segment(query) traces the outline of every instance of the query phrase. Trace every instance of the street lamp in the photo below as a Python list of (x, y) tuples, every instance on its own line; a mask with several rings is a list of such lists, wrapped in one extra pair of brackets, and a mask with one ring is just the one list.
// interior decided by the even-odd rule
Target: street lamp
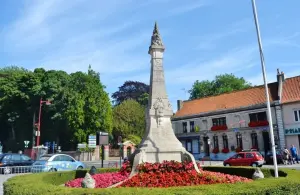
[(255, 23), (257, 36), (259, 48), (261, 64), (263, 77), (265, 89), (266, 99), (267, 107), (267, 111), (269, 122), (270, 135), (271, 139), (272, 148), (273, 160), (275, 176), (277, 179), (278, 175), (278, 170), (276, 152), (276, 148), (274, 138), (273, 125), (271, 113), (270, 103), (268, 87), (267, 83), (267, 79), (265, 71), (265, 66), (261, 40), (257, 14), (255, 0), (252, 0), (252, 4), (253, 12)]
[(122, 136), (118, 136), (118, 145), (120, 146), (119, 150), (120, 156), (120, 168), (122, 165), (122, 161), (121, 163), (122, 157), (122, 145), (123, 147), (122, 140)]
[(41, 118), (41, 112), (42, 110), (41, 109), (44, 102), (46, 105), (51, 105), (51, 102), (48, 100), (43, 101), (42, 98), (40, 100), (39, 113), (38, 123), (36, 125), (38, 129), (37, 128), (36, 135), (37, 139), (36, 144), (36, 146), (39, 146), (40, 138), (40, 134)]

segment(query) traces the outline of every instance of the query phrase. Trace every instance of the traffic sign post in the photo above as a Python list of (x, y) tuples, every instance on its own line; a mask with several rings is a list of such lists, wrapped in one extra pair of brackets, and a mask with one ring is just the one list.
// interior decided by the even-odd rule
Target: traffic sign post
[(104, 132), (99, 132), (99, 147), (101, 144), (101, 166), (103, 169), (104, 163), (104, 154), (105, 150), (104, 152), (105, 149), (104, 145), (108, 145), (109, 144), (108, 133)]
[(88, 142), (88, 147), (91, 148), (96, 148), (96, 136), (94, 135), (89, 135)]

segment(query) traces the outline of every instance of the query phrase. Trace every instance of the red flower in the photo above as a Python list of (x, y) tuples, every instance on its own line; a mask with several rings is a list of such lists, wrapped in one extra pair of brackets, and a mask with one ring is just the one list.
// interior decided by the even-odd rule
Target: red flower
[(269, 124), (270, 123), (266, 120), (262, 120), (264, 121), (252, 121), (248, 123), (248, 126), (251, 127), (268, 126)]
[(211, 131), (225, 130), (227, 130), (228, 129), (227, 125), (217, 125), (219, 126), (215, 125), (211, 127)]
[(212, 152), (212, 153), (216, 154), (219, 153), (219, 148), (214, 148)]
[(229, 153), (229, 149), (227, 148), (223, 148), (222, 151), (222, 153)]

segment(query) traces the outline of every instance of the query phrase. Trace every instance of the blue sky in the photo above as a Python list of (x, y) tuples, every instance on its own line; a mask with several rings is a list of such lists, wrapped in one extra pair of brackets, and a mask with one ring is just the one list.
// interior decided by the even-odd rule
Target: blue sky
[[(190, 89), (195, 80), (213, 79), (216, 74), (229, 73), (244, 77), (254, 84), (262, 84), (261, 69), (251, 5), (251, 0), (185, 0), (151, 0), (147, 1), (135, 0), (46, 0), (1, 0), (0, 5), (0, 66), (17, 65), (32, 70), (38, 67), (42, 67), (46, 69), (61, 69), (68, 72), (87, 71), (89, 64), (101, 74), (101, 78), (109, 93), (116, 91), (125, 80), (136, 80), (149, 83), (150, 57), (147, 53), (154, 24), (157, 20), (163, 41), (166, 47), (164, 64), (166, 81), (169, 97), (175, 110), (177, 99), (185, 99), (189, 96), (184, 91)], [(269, 1), (257, 0), (257, 6), (266, 63), (268, 81), (276, 81), (276, 68), (285, 72), (287, 77), (300, 75), (299, 63), (300, 43), (300, 28), (298, 24), (300, 1), (296, 0), (282, 1)]]

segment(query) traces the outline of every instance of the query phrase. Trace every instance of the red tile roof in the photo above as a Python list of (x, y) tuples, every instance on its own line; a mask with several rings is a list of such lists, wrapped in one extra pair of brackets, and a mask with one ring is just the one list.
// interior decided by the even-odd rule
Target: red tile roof
[[(213, 96), (198, 99), (189, 101), (184, 101), (182, 108), (176, 113), (174, 117), (180, 117), (192, 115), (197, 115), (197, 114), (229, 109), (235, 109), (244, 107), (248, 107), (254, 105), (264, 104), (266, 101), (264, 85), (260, 85), (262, 86), (258, 86), (242, 90), (234, 91), (234, 92)], [(282, 97), (282, 103), (288, 103), (298, 101), (300, 101), (300, 76), (289, 78), (284, 80), (283, 86)], [(270, 99), (271, 102), (278, 100), (278, 82), (268, 84)]]
[(296, 77), (287, 78), (284, 82), (283, 84), (282, 99), (282, 103), (289, 103), (293, 102), (300, 101), (300, 76), (296, 76)]

